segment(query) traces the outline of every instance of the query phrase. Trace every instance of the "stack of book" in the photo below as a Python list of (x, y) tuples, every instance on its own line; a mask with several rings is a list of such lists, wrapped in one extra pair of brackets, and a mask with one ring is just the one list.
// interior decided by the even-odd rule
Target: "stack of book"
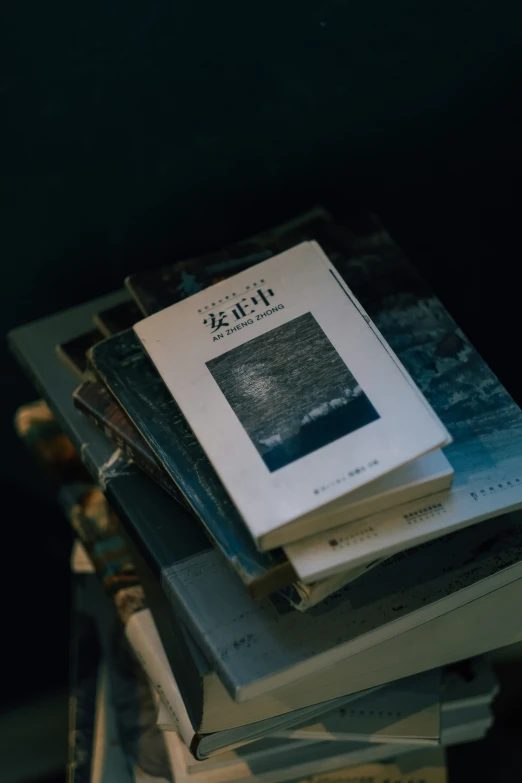
[[(98, 780), (146, 783), (187, 780), (222, 783), (231, 780), (309, 780), (312, 774), (315, 781), (339, 780), (405, 783), (446, 783), (444, 748), (459, 743), (476, 741), (485, 735), (493, 722), (491, 704), (499, 689), (488, 660), (483, 656), (403, 681), (387, 691), (361, 698), (353, 708), (333, 712), (314, 725), (283, 731), (204, 761), (196, 761), (177, 733), (170, 728), (170, 713), (158, 700), (138, 662), (134, 663), (89, 560), (80, 545), (76, 544), (72, 559), (77, 624), (80, 632), (72, 651), (71, 738), (70, 780)], [(340, 736), (333, 730), (335, 725), (342, 730)], [(350, 722), (356, 731), (348, 734)]]
[(60, 431), (51, 436), (82, 459), (63, 473), (59, 493), (72, 525), (112, 600), (129, 641), (158, 696), (158, 716), (176, 779), (287, 781), (390, 758), (421, 743), (444, 744), (479, 736), (486, 722), (446, 696), (447, 665), (522, 639), (522, 629), (512, 622), (512, 604), (522, 598), (522, 413), (442, 305), (373, 215), (339, 224), (324, 209), (315, 209), (295, 220), (215, 253), (130, 276), (124, 290), (12, 331), (10, 344), (48, 405), (20, 411), (17, 428), (32, 446), (43, 439), (30, 434), (36, 414)]

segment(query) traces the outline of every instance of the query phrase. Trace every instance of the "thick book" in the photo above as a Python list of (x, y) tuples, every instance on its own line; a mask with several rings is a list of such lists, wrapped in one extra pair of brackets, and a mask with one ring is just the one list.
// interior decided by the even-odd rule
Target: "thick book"
[[(377, 504), (370, 484), (367, 494), (351, 507), (351, 493), (451, 441), (449, 434), (316, 242), (305, 242), (137, 323), (135, 330), (214, 467), (260, 550), (268, 550), (387, 506), (386, 494), (381, 487)], [(393, 489), (394, 502), (402, 501), (397, 486)], [(447, 477), (445, 487), (451, 482), (451, 468), (446, 463)]]
[[(241, 583), (189, 515), (136, 467), (115, 461), (112, 446), (73, 406), (72, 395), (77, 381), (55, 355), (54, 345), (87, 330), (93, 313), (115, 301), (117, 294), (15, 329), (9, 337), (12, 348), (70, 436), (98, 482), (102, 485), (130, 534), (154, 570), (172, 606), (235, 698), (243, 699), (288, 683), (289, 691), (304, 692), (298, 679), (309, 675), (306, 692), (311, 699), (319, 689), (323, 699), (371, 686), (518, 640), (520, 632), (512, 623), (511, 606), (520, 599), (518, 579), (522, 576), (522, 532), (516, 516), (506, 516), (455, 533), (404, 555), (408, 562), (395, 558), (387, 565), (378, 566), (309, 614), (288, 611), (266, 600), (258, 604), (249, 599)], [(454, 622), (450, 613), (459, 608), (465, 609), (466, 623)], [(428, 620), (430, 633), (423, 635)], [(325, 669), (326, 663), (339, 664)], [(280, 690), (277, 698), (286, 698)]]

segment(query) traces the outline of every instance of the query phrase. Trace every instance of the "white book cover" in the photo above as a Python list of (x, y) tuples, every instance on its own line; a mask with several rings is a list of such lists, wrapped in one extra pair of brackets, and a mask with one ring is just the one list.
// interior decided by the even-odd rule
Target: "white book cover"
[(459, 529), (520, 508), (522, 504), (522, 477), (519, 466), (497, 466), (499, 470), (493, 470), (488, 462), (487, 472), (483, 477), (465, 485), (464, 470), (452, 488), (307, 537), (284, 546), (284, 550), (302, 583), (311, 584), (343, 573), (348, 569), (355, 569), (377, 558), (384, 559), (391, 556), (401, 556), (404, 550), (413, 551), (427, 542)]
[(261, 550), (279, 546), (285, 537), (281, 530), (291, 522), (318, 511), (327, 512), (327, 504), (450, 442), (451, 437), (316, 242), (306, 242), (147, 318), (133, 327), (210, 459)]

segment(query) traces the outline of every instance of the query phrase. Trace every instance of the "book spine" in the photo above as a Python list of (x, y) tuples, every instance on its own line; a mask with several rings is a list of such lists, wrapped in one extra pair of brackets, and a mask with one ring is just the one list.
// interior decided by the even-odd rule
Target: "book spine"
[(126, 625), (125, 634), (149, 679), (165, 705), (176, 729), (189, 749), (194, 742), (195, 732), (173, 673), (167, 658), (153, 618), (149, 609), (145, 609), (132, 615)]

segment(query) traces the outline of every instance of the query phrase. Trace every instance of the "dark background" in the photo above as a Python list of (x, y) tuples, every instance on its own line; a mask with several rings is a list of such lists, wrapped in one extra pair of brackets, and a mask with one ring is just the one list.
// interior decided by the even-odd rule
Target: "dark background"
[[(160, 0), (147, 4), (118, 0), (27, 2), (6, 4), (2, 11), (1, 132), (1, 331), (119, 287), (128, 272), (223, 245), (321, 202), (339, 216), (368, 208), (378, 212), (393, 235), (424, 274), (515, 398), (520, 401), (520, 208), (521, 165), (522, 5), (518, 2), (480, 0), (446, 3), (328, 0), (251, 3)], [(16, 406), (37, 396), (3, 346), (1, 404), (3, 531), (1, 586), (4, 601), (1, 702), (5, 708), (66, 687), (67, 659), (69, 533), (31, 460), (13, 436), (12, 419)]]

